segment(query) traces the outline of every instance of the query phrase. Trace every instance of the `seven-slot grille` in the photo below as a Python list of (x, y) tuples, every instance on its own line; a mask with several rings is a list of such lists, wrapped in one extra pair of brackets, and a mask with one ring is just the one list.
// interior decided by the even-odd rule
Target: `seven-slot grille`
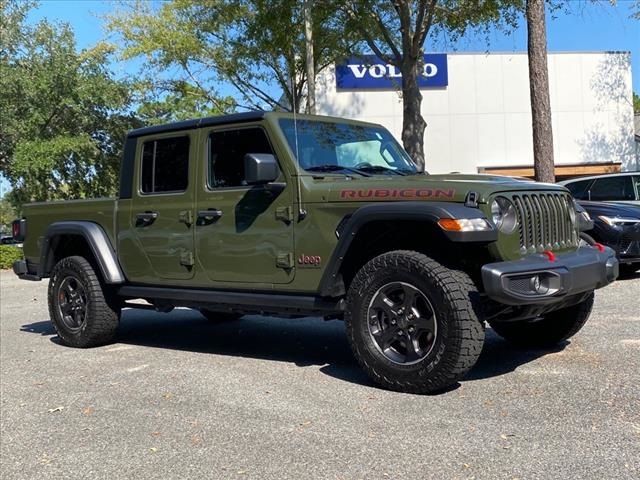
[(509, 196), (517, 211), (520, 242), (520, 253), (525, 254), (565, 248), (578, 245), (578, 236), (575, 224), (571, 221), (570, 209), (573, 209), (572, 198), (567, 194), (552, 192), (547, 193), (515, 193)]

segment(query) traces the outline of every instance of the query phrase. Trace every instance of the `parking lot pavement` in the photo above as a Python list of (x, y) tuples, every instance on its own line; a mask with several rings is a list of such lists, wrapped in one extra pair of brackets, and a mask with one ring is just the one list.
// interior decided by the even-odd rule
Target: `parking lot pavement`
[(192, 310), (182, 309), (166, 314), (129, 310), (124, 313), (118, 343), (85, 351), (60, 346), (48, 318), (45, 283), (18, 282), (9, 271), (0, 273), (1, 446), (2, 479), (105, 478), (204, 478), (277, 479), (474, 478), (501, 479), (640, 478), (640, 277), (620, 281), (598, 292), (592, 319), (570, 343), (553, 351), (521, 351), (513, 348), (490, 332), (479, 363), (458, 387), (438, 396), (419, 396), (389, 392), (373, 387), (353, 360), (340, 322), (247, 317), (237, 322), (214, 326)]

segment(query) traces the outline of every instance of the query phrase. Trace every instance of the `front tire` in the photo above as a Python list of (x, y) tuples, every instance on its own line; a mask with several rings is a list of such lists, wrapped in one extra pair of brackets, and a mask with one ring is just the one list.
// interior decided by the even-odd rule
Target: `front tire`
[(345, 321), (348, 338), (355, 356), (361, 366), (376, 383), (387, 389), (412, 393), (428, 393), (440, 391), (454, 384), (470, 370), (479, 357), (484, 341), (484, 326), (476, 315), (473, 304), (477, 290), (470, 278), (463, 272), (448, 269), (425, 255), (414, 251), (393, 251), (376, 257), (363, 266), (353, 280), (349, 288)]
[(504, 339), (517, 345), (525, 347), (542, 348), (552, 347), (574, 336), (585, 324), (591, 313), (594, 301), (593, 291), (586, 299), (577, 304), (545, 314), (539, 319), (528, 321), (500, 322), (489, 323), (494, 331)]
[(48, 292), (48, 300), (50, 317), (58, 335), (64, 345), (80, 348), (87, 348), (111, 343), (115, 337), (119, 322), (120, 310), (113, 303), (109, 302), (102, 285), (92, 266), (85, 258), (78, 256), (72, 256), (61, 259), (55, 266), (50, 277)]

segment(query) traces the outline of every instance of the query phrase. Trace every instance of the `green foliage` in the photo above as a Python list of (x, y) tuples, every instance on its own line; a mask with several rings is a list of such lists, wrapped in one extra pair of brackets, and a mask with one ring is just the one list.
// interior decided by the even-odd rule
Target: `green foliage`
[(640, 115), (640, 95), (639, 95), (634, 92), (633, 95), (633, 102), (634, 112), (636, 115)]
[(11, 224), (13, 220), (17, 218), (17, 213), (13, 206), (6, 198), (0, 198), (0, 233), (4, 233), (9, 234), (11, 231)]
[(77, 51), (73, 32), (67, 24), (54, 24), (44, 21), (29, 25), (25, 19), (32, 5), (14, 0), (0, 0), (6, 37), (2, 44), (0, 63), (2, 74), (0, 78), (0, 116), (2, 123), (0, 138), (0, 166), (3, 175), (10, 180), (13, 189), (7, 196), (15, 206), (28, 201), (73, 198), (91, 196), (112, 195), (116, 192), (119, 165), (125, 131), (141, 124), (127, 111), (131, 101), (128, 85), (114, 79), (108, 68), (113, 49), (101, 42), (89, 50)]
[(14, 262), (23, 258), (23, 252), (21, 248), (15, 246), (9, 245), (0, 245), (0, 270), (5, 269), (11, 269)]
[[(291, 110), (293, 104), (299, 110), (303, 101), (306, 78), (305, 50), (301, 2), (297, 0), (284, 0), (276, 2), (265, 0), (221, 0), (214, 2), (204, 2), (192, 0), (173, 0), (155, 4), (143, 1), (127, 4), (127, 8), (109, 18), (109, 28), (120, 36), (124, 45), (122, 52), (124, 59), (144, 58), (143, 81), (139, 85), (148, 96), (157, 96), (163, 99), (159, 104), (160, 111), (189, 111), (193, 108), (224, 112), (238, 108)], [(314, 61), (316, 72), (346, 54), (353, 42), (349, 34), (337, 20), (336, 7), (340, 2), (326, 0), (314, 2), (313, 10), (313, 29), (315, 36)], [(233, 97), (220, 95), (216, 87), (222, 84), (229, 86)]]

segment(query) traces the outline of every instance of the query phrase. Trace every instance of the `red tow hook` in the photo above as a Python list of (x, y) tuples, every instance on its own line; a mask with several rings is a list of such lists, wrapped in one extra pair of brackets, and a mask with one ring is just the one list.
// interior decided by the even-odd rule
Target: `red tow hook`
[(552, 251), (546, 250), (542, 252), (548, 259), (551, 262), (555, 262), (556, 258), (555, 254)]
[(592, 246), (599, 250), (599, 252), (604, 252), (605, 250), (605, 246), (600, 243), (596, 242)]

